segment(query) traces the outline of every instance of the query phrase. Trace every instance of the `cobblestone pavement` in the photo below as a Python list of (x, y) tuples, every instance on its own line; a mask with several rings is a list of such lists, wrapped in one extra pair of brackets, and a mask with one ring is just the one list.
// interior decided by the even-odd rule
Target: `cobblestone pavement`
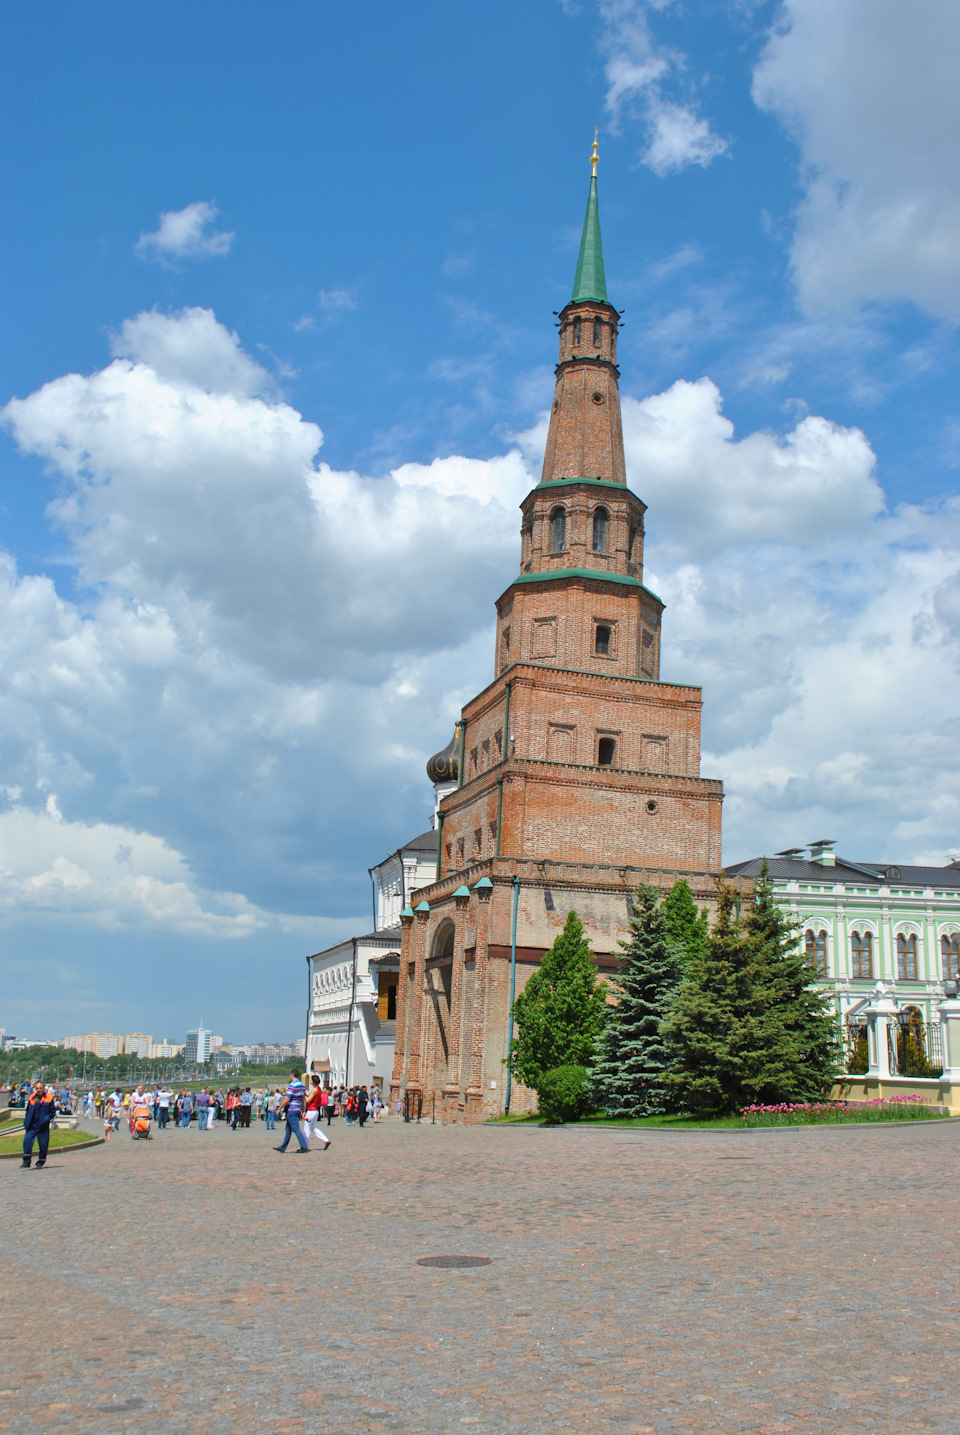
[[(644, 1134), (583, 1129), (408, 1127), (393, 1118), (359, 1132), (334, 1122), (332, 1151), (280, 1158), (266, 1130), (158, 1133), (150, 1144), (121, 1139), (74, 1155), (53, 1153), (43, 1172), (1, 1162), (0, 1430), (203, 1435), (377, 1431), (437, 1435), (574, 1432), (958, 1432), (960, 1423), (955, 1367), (958, 1304), (957, 1193), (960, 1182), (960, 1123), (800, 1131)], [(490, 1266), (450, 1271), (417, 1266), (417, 1257), (452, 1253), (490, 1256)]]

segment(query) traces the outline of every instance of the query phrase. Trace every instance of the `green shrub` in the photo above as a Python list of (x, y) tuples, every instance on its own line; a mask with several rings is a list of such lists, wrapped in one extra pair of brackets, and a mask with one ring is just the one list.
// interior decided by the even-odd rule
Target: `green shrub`
[(555, 1067), (539, 1076), (536, 1087), (541, 1118), (550, 1123), (561, 1123), (575, 1121), (590, 1113), (595, 1107), (590, 1094), (588, 1068), (576, 1065)]

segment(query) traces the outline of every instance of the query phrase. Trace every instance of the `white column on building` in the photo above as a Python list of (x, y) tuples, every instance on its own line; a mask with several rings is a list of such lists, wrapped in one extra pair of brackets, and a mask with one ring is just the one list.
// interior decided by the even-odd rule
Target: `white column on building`
[(897, 1005), (880, 983), (876, 994), (871, 1002), (864, 1010), (869, 1022), (869, 1065), (868, 1076), (877, 1078), (881, 1081), (890, 1077), (888, 1034), (890, 1020), (895, 1020), (898, 1009)]
[(889, 890), (885, 897), (881, 895), (881, 916), (879, 937), (880, 955), (880, 971), (879, 975), (882, 980), (896, 981), (896, 970), (892, 937), (892, 924), (889, 905)]
[(941, 1034), (943, 1067), (942, 1078), (953, 1083), (960, 1083), (960, 999), (948, 999), (938, 1004), (937, 1009), (941, 1024)]
[[(925, 915), (923, 945), (924, 949), (923, 970), (923, 979), (927, 981), (936, 981), (939, 976), (939, 954), (937, 947), (933, 906), (927, 905)], [(932, 891), (924, 893), (929, 901), (933, 896)]]

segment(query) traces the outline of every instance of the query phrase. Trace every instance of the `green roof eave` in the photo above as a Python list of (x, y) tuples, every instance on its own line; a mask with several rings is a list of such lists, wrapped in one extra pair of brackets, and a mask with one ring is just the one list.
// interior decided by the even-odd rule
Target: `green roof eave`
[(587, 484), (596, 486), (615, 487), (619, 489), (626, 489), (628, 485), (615, 481), (584, 477), (573, 477), (542, 481), (536, 486), (540, 489), (579, 484)]
[(594, 174), (591, 181), (579, 252), (571, 302), (593, 301), (608, 303), (601, 240), (596, 178)]
[(610, 573), (604, 571), (577, 567), (552, 570), (518, 575), (513, 581), (512, 585), (578, 578), (637, 587), (661, 604), (662, 600), (635, 577)]

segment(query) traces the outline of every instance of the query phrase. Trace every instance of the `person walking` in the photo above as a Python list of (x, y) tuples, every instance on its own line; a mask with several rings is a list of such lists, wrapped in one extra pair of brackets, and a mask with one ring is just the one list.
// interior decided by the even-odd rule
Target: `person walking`
[(192, 1093), (188, 1090), (184, 1090), (181, 1095), (180, 1102), (180, 1123), (182, 1129), (188, 1129), (190, 1125), (193, 1109), (194, 1102)]
[(369, 1097), (367, 1088), (364, 1084), (357, 1093), (357, 1112), (359, 1125), (362, 1130), (368, 1117), (369, 1107)]
[(282, 1153), (286, 1151), (291, 1135), (295, 1135), (299, 1144), (296, 1155), (308, 1152), (309, 1148), (301, 1128), (300, 1121), (306, 1094), (300, 1071), (294, 1067), (291, 1072), (291, 1078), (281, 1102), (280, 1109), (286, 1120), (286, 1133), (282, 1144), (274, 1149)]
[(247, 1086), (241, 1094), (239, 1098), (240, 1114), (240, 1125), (245, 1129), (249, 1129), (251, 1124), (251, 1115), (253, 1103), (253, 1097), (250, 1086)]
[(380, 1088), (374, 1085), (371, 1095), (371, 1105), (373, 1120), (373, 1124), (379, 1124), (383, 1107), (383, 1102), (380, 1093)]
[(156, 1092), (156, 1106), (158, 1130), (165, 1130), (168, 1122), (172, 1092), (164, 1085)]
[(51, 1088), (47, 1088), (42, 1080), (38, 1080), (26, 1104), (24, 1119), (24, 1130), (22, 1164), (22, 1170), (31, 1168), (33, 1147), (36, 1141), (38, 1147), (37, 1170), (45, 1165), (49, 1142), (50, 1128), (57, 1111), (56, 1092)]
[(211, 1098), (206, 1088), (203, 1088), (197, 1096), (196, 1101), (198, 1121), (198, 1130), (205, 1131), (208, 1129), (208, 1116), (211, 1103)]
[(268, 1131), (275, 1129), (275, 1125), (277, 1110), (280, 1098), (275, 1089), (270, 1089), (266, 1099), (266, 1127)]
[(322, 1109), (322, 1093), (319, 1076), (314, 1073), (311, 1077), (311, 1086), (306, 1099), (304, 1118), (304, 1123), (308, 1145), (312, 1136), (316, 1136), (323, 1144), (324, 1151), (332, 1144), (330, 1140), (318, 1127), (318, 1122)]
[(332, 1093), (328, 1087), (324, 1086), (321, 1093), (321, 1101), (320, 1116), (321, 1120), (325, 1115), (328, 1127), (330, 1126), (332, 1115), (333, 1102)]

